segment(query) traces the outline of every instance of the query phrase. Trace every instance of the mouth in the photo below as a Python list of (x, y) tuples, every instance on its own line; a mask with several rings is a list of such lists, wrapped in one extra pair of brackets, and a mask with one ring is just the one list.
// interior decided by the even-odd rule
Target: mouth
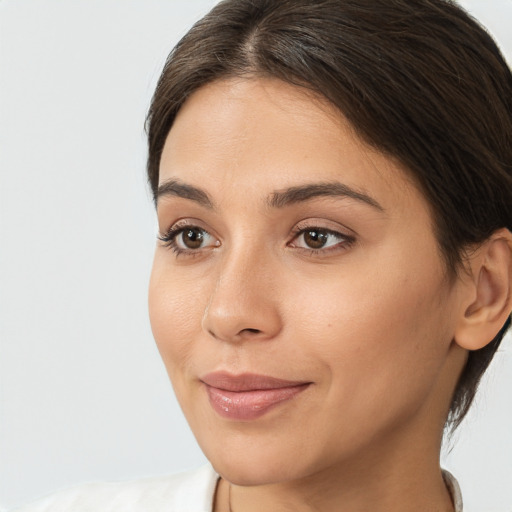
[(257, 419), (276, 407), (284, 404), (308, 388), (311, 382), (284, 380), (262, 375), (250, 374), (231, 375), (225, 372), (215, 372), (204, 376), (201, 380), (205, 386), (212, 408), (222, 417), (233, 420), (246, 421)]

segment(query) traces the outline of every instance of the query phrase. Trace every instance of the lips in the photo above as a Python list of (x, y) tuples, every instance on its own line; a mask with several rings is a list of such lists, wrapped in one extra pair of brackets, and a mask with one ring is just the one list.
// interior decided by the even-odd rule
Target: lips
[(204, 376), (201, 380), (205, 385), (211, 406), (222, 417), (235, 420), (246, 421), (257, 419), (272, 409), (289, 401), (308, 388), (311, 383), (302, 381), (290, 381), (262, 375), (250, 374), (233, 375), (225, 372), (215, 372)]

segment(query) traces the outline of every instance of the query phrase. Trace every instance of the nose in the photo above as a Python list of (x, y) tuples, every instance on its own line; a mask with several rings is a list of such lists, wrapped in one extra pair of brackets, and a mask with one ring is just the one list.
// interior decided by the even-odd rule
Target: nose
[(275, 264), (263, 258), (260, 251), (254, 251), (246, 249), (225, 256), (215, 269), (216, 275), (214, 285), (205, 310), (202, 323), (203, 330), (216, 339), (228, 342), (239, 342), (247, 340), (269, 340), (275, 337), (282, 329), (282, 319), (279, 306), (277, 276), (278, 271)]

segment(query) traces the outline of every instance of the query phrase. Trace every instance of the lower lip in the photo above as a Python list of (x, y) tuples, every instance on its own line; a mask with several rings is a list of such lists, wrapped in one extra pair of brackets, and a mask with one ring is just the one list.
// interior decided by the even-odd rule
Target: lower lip
[(243, 391), (237, 392), (224, 390), (206, 385), (210, 403), (215, 411), (221, 416), (228, 419), (244, 421), (253, 420), (262, 416), (272, 409), (292, 399), (307, 388), (309, 383), (300, 385), (280, 388)]

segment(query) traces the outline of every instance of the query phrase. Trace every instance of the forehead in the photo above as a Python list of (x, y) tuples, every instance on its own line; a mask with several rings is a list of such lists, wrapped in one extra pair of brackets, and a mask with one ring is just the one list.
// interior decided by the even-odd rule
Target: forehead
[(346, 119), (329, 102), (310, 91), (275, 79), (252, 78), (248, 79), (228, 79), (211, 83), (199, 89), (189, 98), (180, 111), (165, 143), (160, 166), (160, 183), (174, 178), (206, 188), (214, 194), (218, 192), (240, 191), (249, 187), (252, 191), (264, 194), (274, 190), (292, 186), (297, 183), (339, 181), (357, 190), (379, 196), (378, 202), (393, 208), (411, 208), (411, 202), (425, 210), (425, 201), (399, 163), (370, 147), (360, 139)]

